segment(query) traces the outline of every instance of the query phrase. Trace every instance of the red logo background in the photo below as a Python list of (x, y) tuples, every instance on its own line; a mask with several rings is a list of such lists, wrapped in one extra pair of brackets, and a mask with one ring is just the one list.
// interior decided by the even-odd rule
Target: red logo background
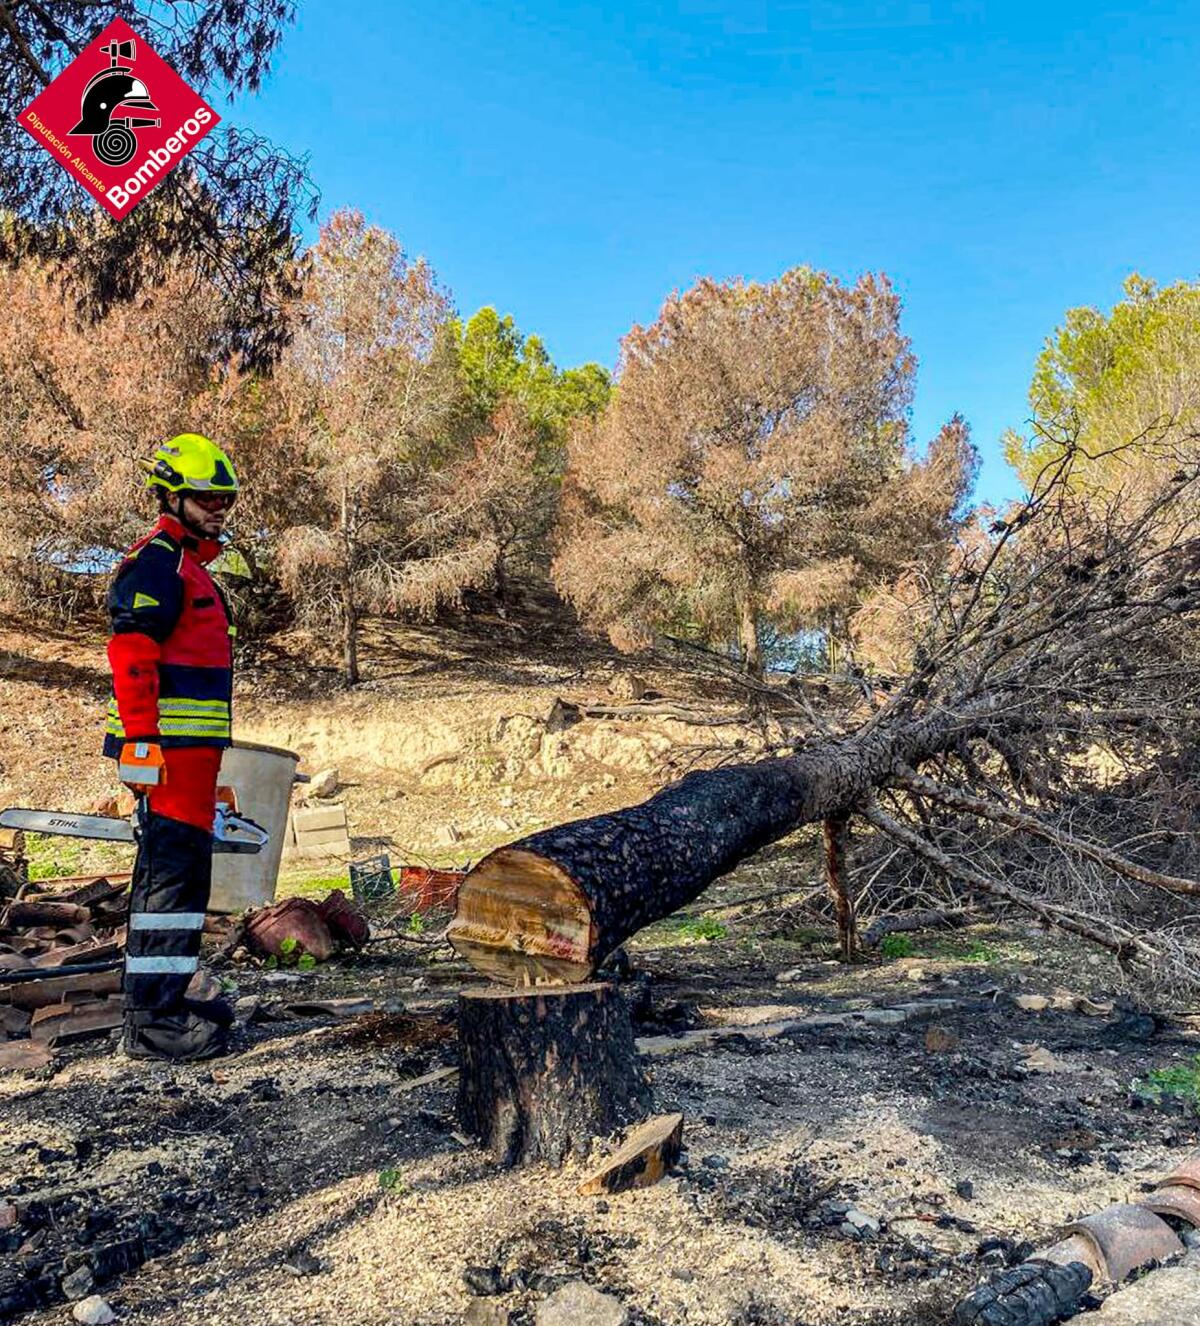
[[(113, 20), (20, 114), (17, 121), (41, 146), (117, 219), (122, 218), (172, 170), (218, 122), (219, 117), (123, 20)], [(108, 164), (97, 155), (95, 138), (87, 133), (71, 133), (85, 118), (83, 98), (91, 80), (111, 68), (113, 58), (100, 47), (129, 41), (135, 42), (134, 58), (120, 58), (119, 64), (144, 86), (153, 108), (111, 106), (93, 97), (92, 113), (109, 118), (112, 125), (136, 118), (158, 118), (160, 125), (131, 127), (137, 143), (130, 160), (123, 164)]]

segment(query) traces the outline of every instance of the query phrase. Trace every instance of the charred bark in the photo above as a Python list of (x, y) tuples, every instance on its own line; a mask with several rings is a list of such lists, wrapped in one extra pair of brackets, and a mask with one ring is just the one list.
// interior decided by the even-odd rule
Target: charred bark
[(531, 992), (478, 989), (460, 994), (458, 1015), (461, 1056), (457, 1115), (464, 1130), (480, 1139), (503, 1166), (541, 1161), (558, 1168), (568, 1156), (585, 1157), (595, 1139), (646, 1117), (652, 1108), (651, 1090), (637, 1054), (628, 1010), (614, 987), (601, 983)]
[(456, 950), (480, 972), (507, 984), (586, 980), (606, 956), (637, 931), (683, 906), (743, 859), (800, 826), (847, 814), (858, 800), (914, 762), (949, 747), (986, 720), (986, 706), (974, 714), (955, 715), (944, 712), (887, 727), (879, 726), (792, 757), (692, 773), (638, 806), (545, 830), (489, 854), (470, 872), (459, 890), (457, 913), (447, 935)]
[(834, 902), (840, 949), (844, 960), (848, 962), (855, 958), (858, 946), (855, 900), (846, 872), (846, 848), (849, 820), (845, 815), (825, 819), (823, 827), (826, 881)]

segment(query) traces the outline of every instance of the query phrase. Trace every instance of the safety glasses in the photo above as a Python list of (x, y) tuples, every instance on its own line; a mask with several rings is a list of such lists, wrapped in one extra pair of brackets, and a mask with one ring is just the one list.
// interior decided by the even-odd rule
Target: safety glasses
[(210, 493), (189, 491), (184, 495), (205, 511), (213, 512), (230, 509), (234, 504), (236, 494), (230, 493)]

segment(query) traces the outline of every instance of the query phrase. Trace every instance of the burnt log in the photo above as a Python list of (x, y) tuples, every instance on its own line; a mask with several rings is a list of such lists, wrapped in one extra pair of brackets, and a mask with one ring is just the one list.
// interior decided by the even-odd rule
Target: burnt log
[(29, 900), (11, 902), (0, 916), (0, 928), (14, 930), (45, 926), (59, 927), (76, 925), (89, 921), (90, 915), (87, 907), (65, 902), (49, 900)]
[(940, 712), (926, 717), (872, 728), (788, 757), (691, 773), (640, 805), (542, 831), (490, 853), (469, 872), (459, 889), (456, 915), (446, 935), (458, 953), (484, 975), (508, 984), (587, 980), (604, 958), (632, 935), (689, 902), (745, 858), (804, 824), (843, 817), (871, 790), (887, 783), (907, 766), (958, 743), (988, 721), (987, 705), (967, 713)]
[(463, 1130), (481, 1140), (499, 1163), (508, 1166), (541, 1161), (558, 1168), (570, 1154), (582, 1159), (596, 1139), (645, 1118), (652, 1108), (651, 1090), (636, 1050), (628, 1009), (613, 986), (597, 983), (520, 992), (487, 987), (461, 993), (458, 1008), (460, 1063), (457, 1115)]

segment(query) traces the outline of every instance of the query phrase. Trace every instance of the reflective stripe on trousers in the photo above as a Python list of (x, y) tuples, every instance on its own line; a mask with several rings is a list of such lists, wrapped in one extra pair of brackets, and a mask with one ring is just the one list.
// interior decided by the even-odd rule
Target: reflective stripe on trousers
[(198, 968), (202, 929), (211, 886), (211, 833), (191, 824), (151, 811), (144, 815), (138, 831), (138, 849), (131, 892), (124, 976), (125, 1005), (128, 1012), (169, 1011), (181, 1008), (189, 980)]

